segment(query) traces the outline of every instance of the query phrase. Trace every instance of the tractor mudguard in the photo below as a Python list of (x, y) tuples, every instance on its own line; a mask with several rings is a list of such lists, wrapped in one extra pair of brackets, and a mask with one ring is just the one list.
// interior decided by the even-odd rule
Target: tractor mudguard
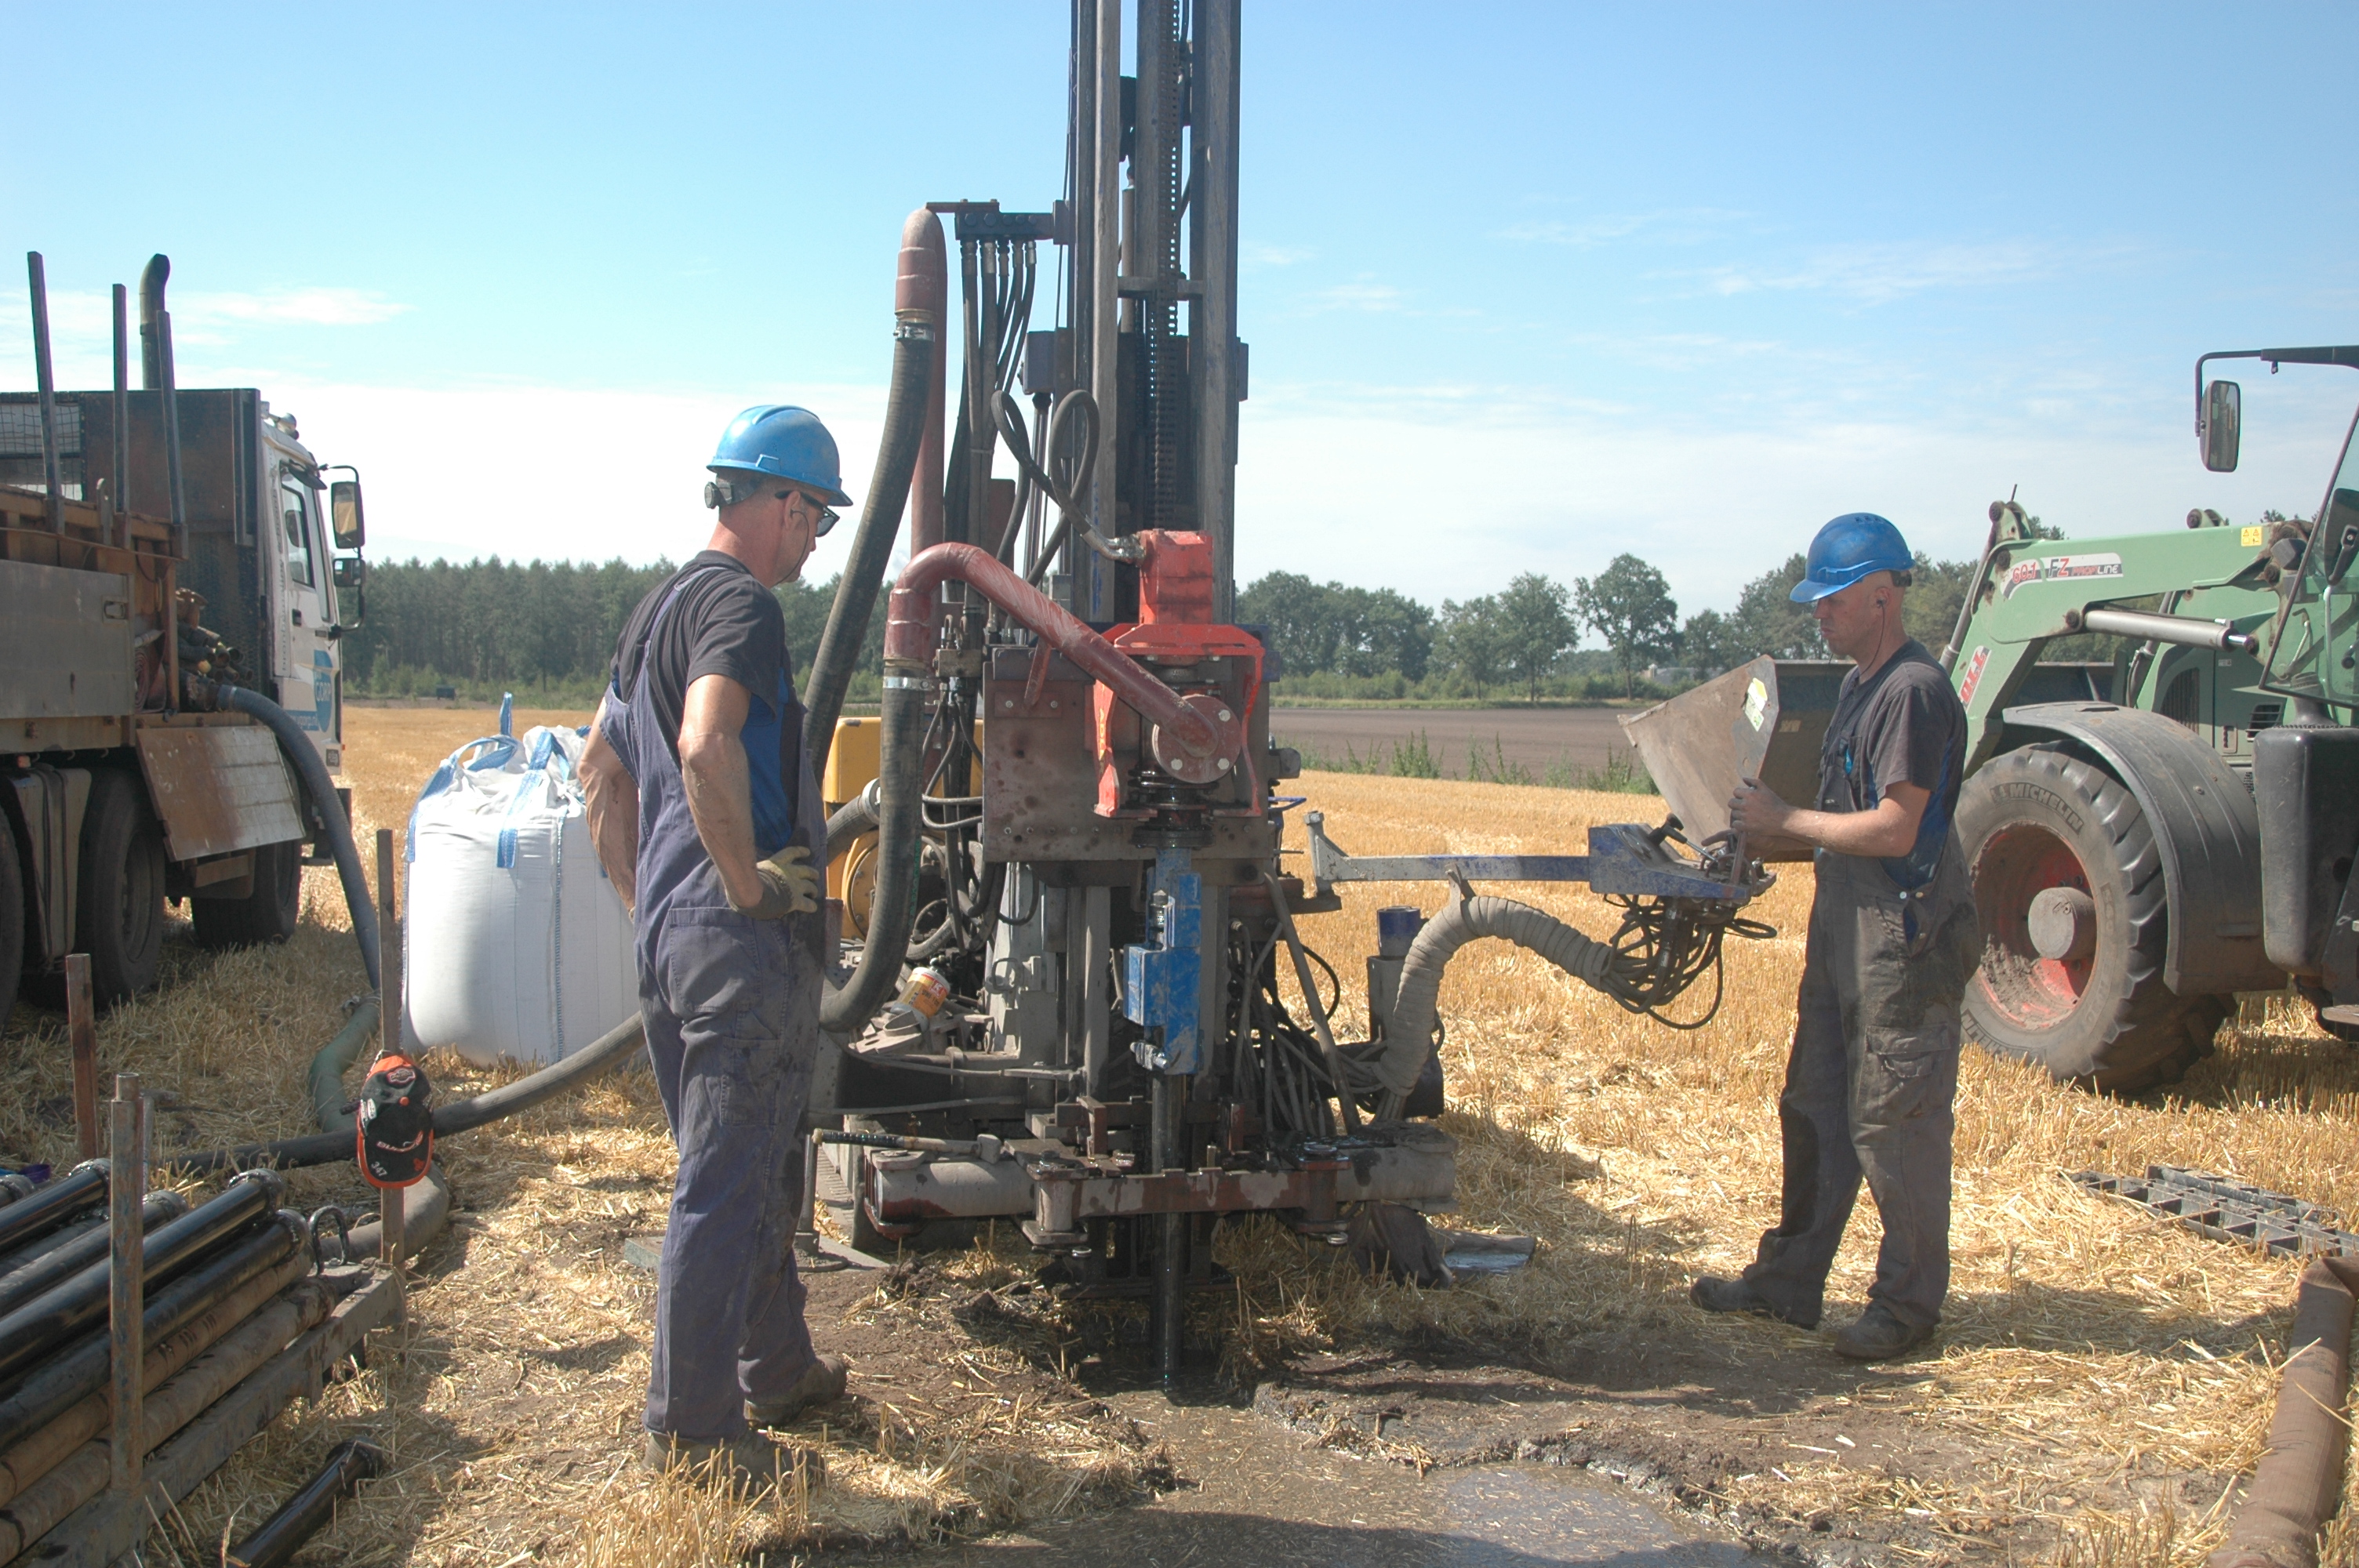
[(2180, 724), (2155, 712), (2107, 704), (2052, 703), (2008, 708), (2003, 716), (2010, 730), (2047, 731), (2084, 744), (2130, 789), (2144, 813), (2162, 856), (2169, 914), (2164, 981), (2174, 994), (2189, 997), (2283, 988), (2286, 973), (2269, 961), (2264, 947), (2261, 842), (2257, 810), (2250, 788), (2206, 745)]

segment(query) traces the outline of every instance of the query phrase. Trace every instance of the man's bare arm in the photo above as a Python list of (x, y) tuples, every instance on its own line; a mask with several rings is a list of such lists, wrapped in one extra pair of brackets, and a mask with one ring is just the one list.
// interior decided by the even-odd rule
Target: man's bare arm
[(627, 909), (636, 907), (636, 860), (638, 844), (638, 793), (635, 781), (606, 741), (603, 730), (608, 700), (603, 696), (590, 731), (581, 767), (588, 820), (596, 853), (610, 880), (615, 884)]
[(1908, 783), (1892, 784), (1873, 810), (1854, 813), (1833, 813), (1794, 808), (1756, 780), (1747, 779), (1730, 802), (1732, 830), (1759, 835), (1799, 842), (1860, 858), (1896, 858), (1910, 851), (1930, 797), (1929, 790)]
[(679, 753), (687, 804), (701, 839), (734, 906), (748, 909), (761, 902), (764, 891), (756, 867), (748, 762), (741, 736), (750, 708), (750, 693), (743, 685), (726, 676), (708, 674), (698, 677), (688, 688), (679, 740)]

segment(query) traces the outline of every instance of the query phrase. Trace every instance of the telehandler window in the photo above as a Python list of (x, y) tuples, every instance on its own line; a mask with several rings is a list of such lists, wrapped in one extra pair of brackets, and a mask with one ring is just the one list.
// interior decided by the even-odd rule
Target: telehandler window
[(309, 490), (292, 478), (282, 480), (281, 503), (287, 563), (289, 578), (299, 586), (317, 587), (318, 576), (315, 567), (314, 535), (310, 522), (311, 505)]

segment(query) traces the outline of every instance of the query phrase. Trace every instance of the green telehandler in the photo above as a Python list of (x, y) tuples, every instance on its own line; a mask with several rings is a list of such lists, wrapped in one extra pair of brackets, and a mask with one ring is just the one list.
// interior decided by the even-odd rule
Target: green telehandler
[[(2359, 837), (2359, 729), (2346, 727), (2359, 700), (2359, 621), (2345, 578), (2359, 549), (2359, 445), (2351, 430), (2316, 518), (2234, 526), (2201, 509), (2178, 531), (2069, 541), (2039, 538), (2012, 502), (1993, 505), (1991, 533), (1943, 660), (1968, 710), (1970, 754), (1955, 826), (1973, 873), (1985, 955), (1964, 1004), (1965, 1029), (1979, 1044), (2104, 1088), (2129, 1090), (2172, 1079), (2206, 1052), (2236, 992), (2299, 987), (2331, 1033), (2359, 1040), (2359, 883), (2351, 876)], [(2213, 352), (2197, 361), (2198, 437), (2205, 467), (2229, 472), (2237, 464), (2241, 396), (2237, 383), (2204, 378), (2213, 360), (2359, 367), (2359, 346)], [(2085, 632), (2120, 638), (2109, 701), (2023, 702), (2017, 697), (2050, 640)]]

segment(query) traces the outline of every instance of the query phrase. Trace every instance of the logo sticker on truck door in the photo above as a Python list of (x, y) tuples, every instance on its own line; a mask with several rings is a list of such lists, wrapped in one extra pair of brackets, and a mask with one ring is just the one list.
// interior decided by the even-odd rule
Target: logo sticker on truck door
[(331, 654), (325, 650), (315, 649), (312, 655), (313, 663), (312, 682), (317, 727), (323, 733), (332, 733), (334, 725), (333, 662)]

